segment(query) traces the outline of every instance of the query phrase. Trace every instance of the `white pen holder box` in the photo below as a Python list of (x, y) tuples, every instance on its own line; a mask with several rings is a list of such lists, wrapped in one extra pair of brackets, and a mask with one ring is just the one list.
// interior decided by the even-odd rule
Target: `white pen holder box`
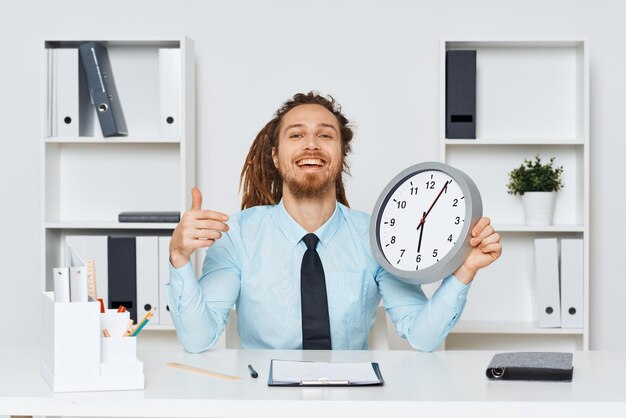
[(100, 328), (102, 333), (106, 329), (113, 338), (118, 337), (122, 337), (129, 325), (130, 315), (129, 311), (122, 312), (118, 312), (114, 309), (107, 309), (105, 312), (100, 314)]
[[(136, 337), (103, 337), (101, 315), (99, 302), (54, 302), (54, 292), (42, 292), (42, 375), (55, 392), (117, 390), (144, 389), (143, 363), (136, 358)], [(124, 328), (129, 320), (125, 317)]]

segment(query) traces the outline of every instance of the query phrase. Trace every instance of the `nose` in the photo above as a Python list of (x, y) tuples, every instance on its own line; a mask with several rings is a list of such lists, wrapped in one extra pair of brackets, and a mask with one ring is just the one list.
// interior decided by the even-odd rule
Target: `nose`
[(305, 140), (303, 144), (304, 149), (311, 150), (315, 150), (320, 148), (317, 136), (313, 133), (311, 133), (306, 135)]

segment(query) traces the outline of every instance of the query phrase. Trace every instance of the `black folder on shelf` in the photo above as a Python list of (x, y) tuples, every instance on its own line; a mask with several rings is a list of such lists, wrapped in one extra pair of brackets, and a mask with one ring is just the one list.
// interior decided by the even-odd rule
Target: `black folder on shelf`
[(567, 382), (572, 381), (573, 373), (572, 361), (573, 357), (573, 353), (557, 352), (509, 352), (494, 355), (486, 371), (487, 377), (492, 380), (512, 380), (535, 381), (562, 381)]
[(364, 386), (383, 385), (384, 381), (378, 363), (372, 362), (347, 363), (333, 362), (296, 361), (271, 359), (268, 386)]
[(92, 98), (100, 124), (102, 130), (103, 136), (107, 137), (112, 136), (124, 136), (128, 134), (127, 128), (120, 101), (115, 84), (107, 49), (103, 44), (96, 42), (86, 42), (79, 45), (80, 64), (86, 79), (90, 94)]
[(116, 309), (120, 306), (124, 306), (130, 313), (130, 318), (137, 322), (137, 285), (136, 262), (136, 241), (135, 237), (108, 237), (108, 285), (109, 309)]
[(476, 50), (451, 50), (446, 52), (446, 138), (453, 139), (476, 139)]

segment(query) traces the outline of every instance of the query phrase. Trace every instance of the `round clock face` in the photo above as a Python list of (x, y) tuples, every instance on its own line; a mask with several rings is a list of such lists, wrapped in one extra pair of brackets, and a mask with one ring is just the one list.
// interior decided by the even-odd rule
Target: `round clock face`
[(371, 237), (374, 254), (385, 269), (402, 279), (414, 283), (428, 283), (442, 279), (460, 266), (471, 249), (469, 243), (471, 228), (482, 214), (482, 205), (479, 192), (471, 179), (460, 171), (442, 163), (431, 162), (418, 164), (404, 171), (394, 178), (380, 196), (372, 217)]

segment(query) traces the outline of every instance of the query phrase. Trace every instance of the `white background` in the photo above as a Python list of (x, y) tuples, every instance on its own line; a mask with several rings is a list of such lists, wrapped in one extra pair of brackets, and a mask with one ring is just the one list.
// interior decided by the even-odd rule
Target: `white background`
[(166, 38), (184, 34), (194, 39), (197, 62), (197, 184), (205, 195), (204, 207), (230, 212), (239, 209), (238, 181), (241, 167), (251, 141), (281, 103), (295, 92), (314, 89), (335, 96), (357, 128), (351, 160), (352, 176), (347, 185), (349, 201), (354, 208), (370, 212), (379, 192), (396, 173), (416, 162), (439, 159), (439, 109), (440, 39), (585, 39), (589, 41), (591, 70), (591, 348), (596, 349), (626, 349), (622, 301), (626, 288), (622, 267), (625, 226), (621, 172), (625, 147), (623, 98), (626, 91), (626, 55), (622, 49), (626, 38), (626, 6), (620, 1), (525, 0), (439, 1), (286, 1), (175, 1), (152, 0), (92, 2), (79, 0), (0, 2), (0, 28), (3, 56), (0, 66), (0, 233), (0, 345), (38, 344), (39, 338), (39, 213), (40, 93), (41, 39), (46, 38), (89, 38), (162, 36)]

